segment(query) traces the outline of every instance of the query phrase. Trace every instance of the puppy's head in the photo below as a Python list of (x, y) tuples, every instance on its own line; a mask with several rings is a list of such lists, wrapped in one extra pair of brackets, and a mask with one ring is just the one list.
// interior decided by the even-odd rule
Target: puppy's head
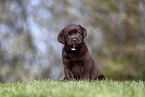
[(87, 30), (83, 27), (80, 25), (75, 24), (71, 24), (67, 26), (62, 29), (57, 38), (57, 40), (61, 43), (66, 45), (73, 46), (78, 45), (82, 43), (84, 38), (87, 36)]

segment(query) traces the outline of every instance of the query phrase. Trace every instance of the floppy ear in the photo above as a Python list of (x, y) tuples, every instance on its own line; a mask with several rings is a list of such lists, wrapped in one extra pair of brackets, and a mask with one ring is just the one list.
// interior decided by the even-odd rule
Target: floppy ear
[(65, 44), (64, 36), (63, 35), (63, 30), (60, 30), (62, 31), (58, 34), (57, 39), (60, 43)]
[(83, 27), (80, 25), (77, 26), (81, 26), (80, 27), (82, 30), (83, 34), (83, 38), (85, 38), (87, 35), (87, 29)]

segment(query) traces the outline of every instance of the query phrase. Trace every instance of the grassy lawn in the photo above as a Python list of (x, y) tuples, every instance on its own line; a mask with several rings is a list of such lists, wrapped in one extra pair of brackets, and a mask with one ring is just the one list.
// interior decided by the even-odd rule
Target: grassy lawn
[(143, 81), (123, 81), (123, 82), (107, 80), (105, 81), (96, 81), (92, 82), (86, 81), (72, 81), (68, 82), (66, 81), (62, 82), (56, 81), (49, 80), (45, 81), (32, 81), (21, 83), (20, 82), (14, 83), (6, 83), (4, 84), (0, 83), (0, 97), (145, 97), (145, 82)]

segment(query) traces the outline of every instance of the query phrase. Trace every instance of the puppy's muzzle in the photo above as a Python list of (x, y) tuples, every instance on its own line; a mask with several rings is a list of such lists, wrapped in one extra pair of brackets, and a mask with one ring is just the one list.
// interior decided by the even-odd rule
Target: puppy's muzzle
[(74, 43), (78, 40), (75, 38), (74, 38), (70, 41), (73, 41)]
[(73, 44), (79, 44), (80, 42), (81, 41), (77, 38), (71, 38), (71, 39), (70, 43)]

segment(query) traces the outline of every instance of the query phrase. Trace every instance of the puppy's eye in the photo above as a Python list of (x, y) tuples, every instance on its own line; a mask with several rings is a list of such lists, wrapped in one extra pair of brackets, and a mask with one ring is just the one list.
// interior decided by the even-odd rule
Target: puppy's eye
[(69, 34), (66, 34), (66, 36), (69, 36)]
[(77, 32), (77, 34), (80, 34), (80, 32)]

